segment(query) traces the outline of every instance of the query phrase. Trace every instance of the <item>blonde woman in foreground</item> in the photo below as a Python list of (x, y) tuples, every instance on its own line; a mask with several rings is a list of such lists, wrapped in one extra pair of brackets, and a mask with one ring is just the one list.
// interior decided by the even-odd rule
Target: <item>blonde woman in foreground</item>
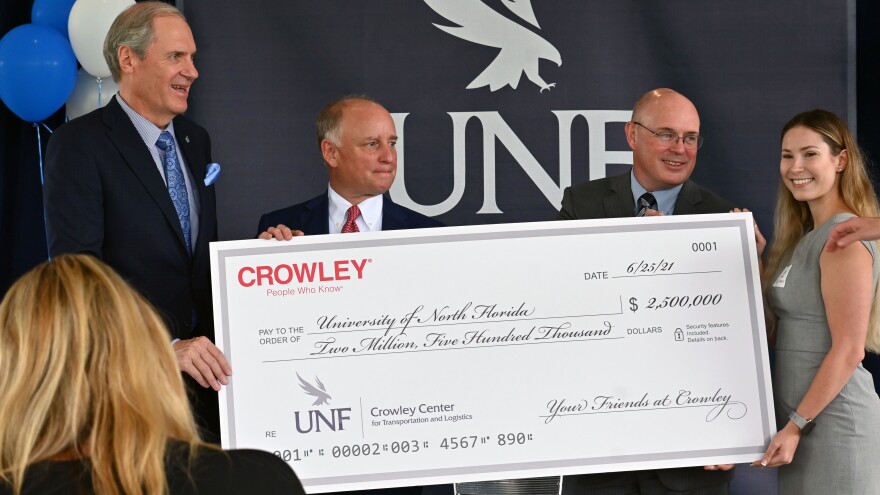
[(14, 284), (0, 306), (0, 494), (212, 494), (301, 494), (305, 493), (290, 466), (272, 454), (254, 450), (222, 451), (202, 443), (197, 433), (170, 342), (170, 336), (152, 307), (107, 266), (88, 255), (60, 256), (35, 268)]
[(780, 495), (841, 494), (880, 494), (880, 471), (874, 465), (880, 457), (880, 402), (870, 374), (861, 364), (866, 348), (876, 353), (880, 347), (877, 308), (878, 253), (875, 242), (856, 242), (832, 251), (824, 248), (835, 225), (855, 216), (878, 216), (880, 209), (857, 144), (842, 120), (828, 111), (815, 110), (796, 115), (782, 130), (781, 181), (775, 216), (775, 236), (768, 255), (764, 284), (770, 307), (776, 316), (776, 364), (773, 376), (777, 418), (781, 427), (758, 466), (780, 466), (779, 487)]

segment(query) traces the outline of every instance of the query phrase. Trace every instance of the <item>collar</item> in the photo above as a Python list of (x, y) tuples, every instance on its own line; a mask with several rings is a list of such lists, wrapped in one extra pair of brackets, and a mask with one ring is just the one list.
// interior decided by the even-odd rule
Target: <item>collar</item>
[(118, 92), (115, 97), (122, 108), (129, 117), (144, 142), (151, 150), (156, 148), (156, 143), (160, 135), (164, 131), (168, 131), (171, 135), (175, 142), (175, 147), (179, 149), (173, 125), (173, 119), (165, 129), (161, 129), (131, 108), (122, 98)]
[[(382, 195), (376, 195), (365, 200), (358, 204), (361, 214), (358, 220), (358, 226), (361, 231), (378, 231), (382, 230), (382, 215), (383, 199)], [(328, 208), (330, 227), (330, 233), (340, 233), (345, 220), (346, 214), (348, 210), (352, 205), (328, 185), (328, 195), (329, 203)]]
[[(677, 198), (684, 184), (680, 184), (670, 189), (650, 191), (657, 201), (659, 211), (665, 215), (672, 215)], [(632, 170), (630, 176), (631, 190), (635, 204), (641, 195), (648, 191), (638, 182)]]

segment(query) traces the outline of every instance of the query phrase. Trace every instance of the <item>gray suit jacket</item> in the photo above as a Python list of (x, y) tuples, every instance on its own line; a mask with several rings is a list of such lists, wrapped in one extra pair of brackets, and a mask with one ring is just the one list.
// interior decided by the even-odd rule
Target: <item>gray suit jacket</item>
[[(631, 188), (631, 176), (628, 172), (622, 175), (596, 180), (572, 186), (565, 189), (558, 219), (585, 219), (635, 217), (635, 205)], [(727, 486), (733, 475), (733, 471), (707, 471), (700, 467), (655, 470), (661, 483), (671, 490), (693, 490), (703, 488)], [(726, 200), (689, 180), (685, 182), (677, 198), (674, 209), (674, 215), (720, 213), (726, 213), (735, 206)], [(614, 486), (631, 478), (630, 473), (604, 473), (563, 477), (563, 494), (589, 493), (597, 486)]]
[[(630, 172), (617, 176), (609, 177), (575, 185), (565, 189), (558, 218), (567, 220), (576, 219), (635, 217), (635, 203), (632, 195)], [(674, 215), (725, 213), (734, 208), (734, 204), (689, 180), (684, 183), (676, 201), (674, 209)]]

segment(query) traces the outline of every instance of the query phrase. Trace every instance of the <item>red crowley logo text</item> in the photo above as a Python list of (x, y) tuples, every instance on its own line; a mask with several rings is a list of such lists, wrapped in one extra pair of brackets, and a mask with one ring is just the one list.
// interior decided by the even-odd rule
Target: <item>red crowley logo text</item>
[(317, 262), (293, 264), (281, 264), (274, 266), (247, 266), (240, 269), (238, 273), (238, 280), (241, 286), (246, 287), (268, 285), (285, 285), (293, 283), (322, 282), (356, 279), (362, 279), (365, 266), (371, 260), (366, 259), (358, 260), (338, 260), (330, 262)]

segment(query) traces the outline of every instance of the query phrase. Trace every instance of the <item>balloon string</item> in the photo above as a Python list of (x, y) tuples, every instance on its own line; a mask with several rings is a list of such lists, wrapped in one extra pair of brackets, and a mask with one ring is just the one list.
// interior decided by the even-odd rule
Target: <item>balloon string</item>
[[(37, 132), (38, 144), (39, 165), (41, 184), (41, 188), (44, 188), (44, 183), (43, 160), (42, 154), (41, 133), (40, 128), (41, 124), (51, 135), (52, 131), (44, 122), (35, 123), (33, 125)], [(49, 239), (45, 208), (43, 210), (44, 223), (48, 258), (51, 259), (51, 255), (48, 254), (49, 250)]]
[(101, 108), (102, 104), (101, 105), (102, 97), (102, 80), (99, 76), (99, 78), (97, 78), (98, 90), (98, 108)]
[(43, 164), (42, 153), (41, 136), (40, 127), (39, 123), (33, 123), (33, 127), (37, 130), (38, 146), (39, 166), (41, 182), (41, 186), (45, 185), (44, 184)]

